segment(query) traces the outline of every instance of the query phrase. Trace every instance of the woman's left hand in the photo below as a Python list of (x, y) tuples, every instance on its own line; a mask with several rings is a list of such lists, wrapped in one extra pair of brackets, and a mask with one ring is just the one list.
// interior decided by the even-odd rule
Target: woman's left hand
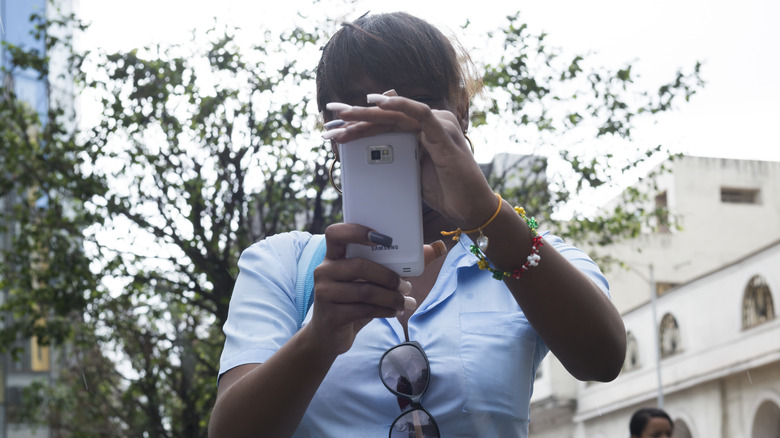
[(328, 137), (342, 144), (361, 138), (389, 132), (415, 132), (424, 152), (422, 156), (422, 173), (423, 199), (432, 207), (453, 223), (464, 229), (473, 228), (484, 222), (495, 209), (495, 198), (478, 164), (475, 160), (462, 130), (461, 124), (453, 113), (447, 110), (431, 109), (428, 105), (405, 97), (370, 94), (368, 98), (369, 103), (376, 103), (376, 107), (349, 106), (342, 104), (330, 104), (329, 109), (336, 111), (339, 117), (347, 123), (344, 127), (328, 132)]
[[(540, 252), (543, 262), (525, 275), (521, 280), (505, 279), (505, 283), (537, 332), (571, 374), (581, 380), (611, 381), (618, 374), (625, 356), (625, 330), (620, 315), (601, 289), (550, 245), (545, 245)], [(342, 104), (327, 108), (349, 123), (329, 137), (340, 143), (392, 131), (416, 132), (425, 152), (422, 166), (423, 196), (431, 206), (463, 230), (470, 230), (484, 224), (496, 210), (496, 200), (468, 146), (457, 118), (451, 111), (431, 109), (428, 105), (401, 97), (371, 96), (377, 107), (351, 107)], [(518, 248), (529, 248), (533, 237), (528, 226), (504, 202), (502, 210), (508, 213), (496, 217), (486, 235), (502, 236), (485, 253), (493, 265), (511, 270), (523, 265), (525, 255), (518, 257)]]

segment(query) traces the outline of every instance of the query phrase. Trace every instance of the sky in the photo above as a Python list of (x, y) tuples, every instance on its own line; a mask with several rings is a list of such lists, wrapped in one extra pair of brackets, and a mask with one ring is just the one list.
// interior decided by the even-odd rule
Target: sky
[[(604, 65), (618, 67), (634, 62), (633, 71), (649, 89), (673, 78), (679, 68), (689, 72), (697, 60), (703, 63), (702, 75), (707, 84), (691, 101), (653, 125), (643, 126), (635, 132), (635, 139), (653, 144), (665, 144), (677, 151), (699, 156), (780, 161), (780, 139), (774, 129), (780, 119), (780, 30), (780, 3), (776, 0), (748, 0), (741, 2), (718, 0), (657, 0), (652, 2), (629, 0), (563, 0), (514, 2), (500, 1), (466, 2), (454, 0), (396, 0), (392, 2), (357, 1), (354, 10), (378, 12), (404, 10), (448, 29), (458, 36), (459, 26), (469, 20), (473, 32), (493, 30), (505, 21), (505, 16), (518, 10), (534, 34), (543, 31), (548, 34), (548, 44), (559, 47), (566, 53), (590, 53)], [(298, 10), (312, 14), (353, 10), (341, 1), (324, 0), (315, 5), (311, 1), (287, 0), (281, 3), (243, 0), (139, 0), (132, 1), (78, 0), (80, 14), (93, 24), (82, 40), (85, 45), (109, 49), (127, 49), (158, 42), (188, 42), (193, 29), (207, 29), (216, 15), (223, 22), (251, 29), (259, 23), (269, 26), (288, 24)]]

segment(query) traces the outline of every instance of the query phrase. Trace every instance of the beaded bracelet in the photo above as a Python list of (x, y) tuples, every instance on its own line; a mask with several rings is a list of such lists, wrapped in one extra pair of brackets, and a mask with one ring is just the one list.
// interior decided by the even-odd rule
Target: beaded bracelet
[[(472, 244), (469, 249), (478, 259), (478, 267), (482, 270), (487, 270), (491, 272), (494, 279), (501, 280), (505, 278), (510, 278), (519, 279), (525, 271), (532, 267), (537, 267), (541, 258), (539, 252), (543, 243), (543, 238), (537, 233), (538, 224), (534, 217), (527, 217), (525, 210), (521, 207), (514, 207), (514, 209), (529, 227), (533, 238), (530, 255), (527, 257), (527, 261), (518, 269), (513, 270), (512, 272), (502, 271), (495, 268), (491, 267), (489, 262), (483, 251), (487, 249), (488, 241), (482, 232), (483, 228), (493, 221), (497, 215), (502, 203), (500, 195), (496, 194), (499, 200), (499, 207), (496, 213), (483, 225), (477, 229), (466, 231), (470, 232), (480, 231), (480, 236), (477, 240), (477, 245)], [(459, 229), (453, 232), (442, 232), (443, 235), (453, 235), (453, 240), (457, 241), (462, 231)]]

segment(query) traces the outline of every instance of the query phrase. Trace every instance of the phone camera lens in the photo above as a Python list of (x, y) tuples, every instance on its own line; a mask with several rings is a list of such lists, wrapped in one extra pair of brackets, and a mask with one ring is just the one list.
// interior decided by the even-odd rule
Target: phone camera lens
[(379, 150), (373, 150), (369, 153), (371, 153), (371, 160), (373, 161), (377, 161), (381, 159), (381, 151)]

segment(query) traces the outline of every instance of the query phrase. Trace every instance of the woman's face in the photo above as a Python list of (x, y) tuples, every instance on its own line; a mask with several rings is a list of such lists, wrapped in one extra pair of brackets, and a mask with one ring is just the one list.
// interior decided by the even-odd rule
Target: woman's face
[(639, 438), (672, 438), (672, 426), (667, 419), (660, 417), (651, 417)]

